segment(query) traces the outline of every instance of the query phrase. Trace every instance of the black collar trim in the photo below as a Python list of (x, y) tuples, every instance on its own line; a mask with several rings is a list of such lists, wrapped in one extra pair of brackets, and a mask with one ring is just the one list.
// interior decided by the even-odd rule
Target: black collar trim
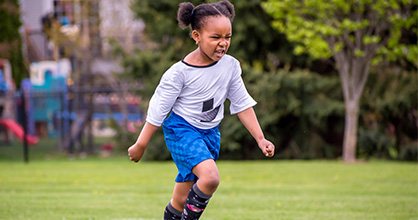
[(181, 62), (188, 66), (198, 68), (205, 68), (213, 66), (219, 62), (217, 61), (216, 61), (210, 64), (206, 65), (198, 66), (200, 65), (193, 65), (188, 63), (183, 60), (185, 59), (182, 59)]

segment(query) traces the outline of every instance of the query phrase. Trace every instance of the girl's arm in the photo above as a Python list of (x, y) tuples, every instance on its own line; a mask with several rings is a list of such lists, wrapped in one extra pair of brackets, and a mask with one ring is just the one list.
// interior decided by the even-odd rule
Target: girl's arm
[(240, 120), (250, 133), (255, 139), (257, 141), (258, 145), (262, 151), (267, 157), (271, 157), (275, 155), (274, 154), (275, 146), (269, 141), (265, 139), (263, 132), (259, 124), (255, 113), (253, 108), (251, 107), (237, 114)]
[(151, 138), (158, 128), (158, 126), (153, 125), (147, 122), (146, 122), (135, 144), (134, 144), (128, 149), (128, 153), (130, 157), (130, 160), (137, 162), (141, 159), (148, 144)]

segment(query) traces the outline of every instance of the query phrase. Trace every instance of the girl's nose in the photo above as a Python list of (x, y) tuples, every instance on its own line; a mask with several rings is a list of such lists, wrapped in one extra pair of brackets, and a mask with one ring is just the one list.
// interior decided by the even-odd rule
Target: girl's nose
[(221, 46), (227, 46), (227, 41), (223, 39), (222, 39), (219, 44)]

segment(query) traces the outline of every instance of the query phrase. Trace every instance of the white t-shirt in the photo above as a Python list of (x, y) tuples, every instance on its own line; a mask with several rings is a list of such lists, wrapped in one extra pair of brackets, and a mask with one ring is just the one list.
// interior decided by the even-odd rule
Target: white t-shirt
[(209, 129), (218, 125), (224, 117), (224, 103), (227, 98), (231, 101), (230, 110), (231, 114), (235, 114), (255, 105), (256, 102), (248, 93), (241, 77), (242, 72), (239, 61), (229, 55), (224, 55), (219, 61), (207, 66), (194, 66), (180, 61), (171, 66), (164, 74), (150, 101), (146, 121), (156, 126), (160, 126), (171, 109), (177, 114), (184, 118), (187, 122), (196, 127), (202, 129)]

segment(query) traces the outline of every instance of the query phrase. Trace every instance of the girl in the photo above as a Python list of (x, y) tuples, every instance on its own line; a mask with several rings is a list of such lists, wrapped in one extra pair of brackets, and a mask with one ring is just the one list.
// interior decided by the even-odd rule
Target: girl
[[(197, 45), (197, 49), (188, 54), (184, 59), (170, 67), (164, 74), (150, 101), (146, 122), (136, 142), (128, 150), (130, 159), (137, 162), (141, 159), (150, 139), (157, 129), (162, 125), (166, 144), (178, 169), (178, 173), (172, 199), (167, 205), (164, 215), (164, 220), (181, 219), (199, 219), (211, 197), (218, 187), (220, 179), (218, 170), (215, 162), (218, 158), (220, 145), (220, 134), (218, 126), (224, 115), (224, 100), (230, 99), (230, 114), (237, 114), (241, 121), (255, 139), (263, 153), (268, 157), (272, 157), (274, 153), (274, 145), (265, 138), (256, 117), (253, 107), (256, 103), (248, 93), (242, 80), (240, 63), (234, 58), (226, 53), (229, 47), (232, 34), (232, 27), (231, 23), (235, 15), (234, 8), (230, 2), (224, 0), (216, 3), (198, 5), (194, 7), (192, 3), (180, 3), (177, 18), (180, 27), (184, 29), (190, 25), (192, 37)], [(165, 119), (170, 110), (172, 111), (169, 117)]]

